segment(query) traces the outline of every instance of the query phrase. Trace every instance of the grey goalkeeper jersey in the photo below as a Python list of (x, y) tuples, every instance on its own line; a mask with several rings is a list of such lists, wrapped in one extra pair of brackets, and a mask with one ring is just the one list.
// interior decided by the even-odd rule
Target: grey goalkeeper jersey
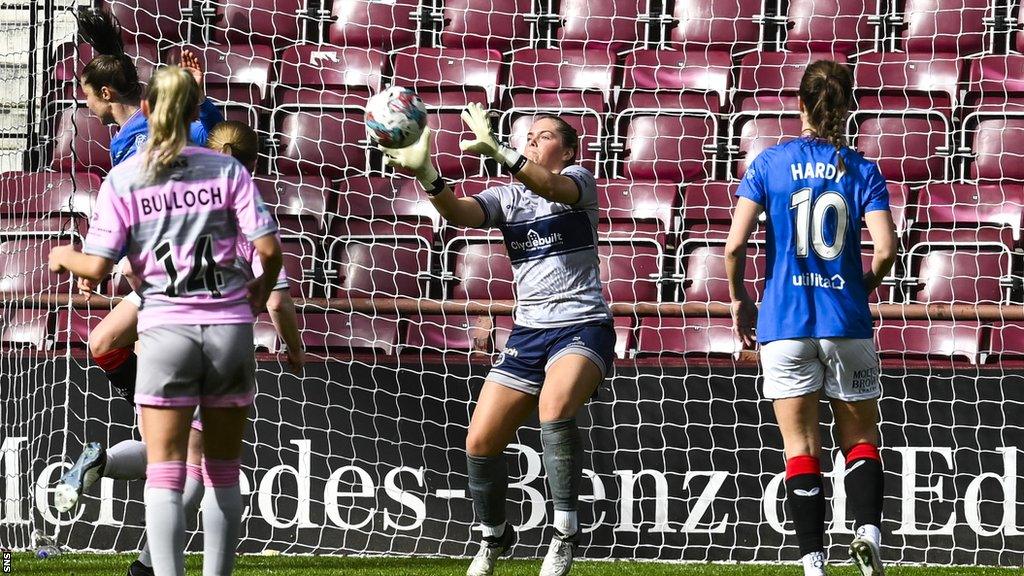
[(536, 195), (519, 182), (489, 188), (474, 197), (484, 210), (486, 217), (482, 228), (498, 228), (501, 232), (512, 265), (517, 298), (515, 321), (517, 325), (532, 328), (554, 328), (610, 319), (611, 314), (602, 294), (597, 246), (598, 201), (595, 179), (591, 171), (574, 164), (560, 173), (572, 179), (580, 190), (580, 200), (574, 205), (553, 202)]

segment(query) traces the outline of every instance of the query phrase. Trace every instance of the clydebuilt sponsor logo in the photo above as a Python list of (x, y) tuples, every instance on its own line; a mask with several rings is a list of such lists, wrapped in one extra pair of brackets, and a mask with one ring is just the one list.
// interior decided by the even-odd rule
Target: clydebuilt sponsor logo
[(542, 236), (535, 230), (531, 229), (527, 232), (525, 241), (513, 240), (510, 243), (510, 247), (515, 250), (528, 251), (558, 245), (563, 242), (563, 235), (558, 232), (553, 232), (546, 236)]
[(830, 278), (817, 273), (794, 274), (791, 279), (794, 286), (805, 286), (838, 290), (844, 290), (846, 281), (841, 275), (836, 274)]
[[(308, 528), (329, 527), (358, 530), (412, 531), (421, 529), (426, 520), (469, 522), (469, 518), (452, 516), (451, 500), (470, 500), (467, 487), (445, 483), (432, 487), (427, 468), (403, 466), (385, 467), (346, 465), (331, 471), (327, 478), (313, 474), (314, 454), (311, 440), (292, 440), (298, 455), (287, 462), (239, 475), (246, 506), (244, 519), (278, 528)], [(679, 469), (615, 469), (600, 472), (584, 469), (580, 501), (598, 511), (593, 522), (580, 527), (586, 533), (611, 524), (615, 532), (720, 534), (753, 523), (789, 535), (782, 513), (785, 472), (764, 475), (763, 490), (741, 488), (737, 498), (760, 500), (759, 512), (735, 508), (737, 480), (729, 471), (687, 470), (681, 461)], [(901, 480), (888, 486), (886, 499), (902, 502), (894, 535), (951, 535), (963, 549), (977, 549), (978, 543), (953, 528), (966, 526), (978, 536), (1024, 536), (1018, 513), (1022, 503), (1018, 491), (1018, 464), (1020, 449), (1012, 445), (993, 448), (1002, 459), (985, 459), (986, 467), (966, 484), (953, 482), (957, 474), (952, 447), (898, 447), (886, 450), (885, 462)], [(70, 516), (58, 516), (52, 505), (52, 491), (69, 462), (56, 461), (44, 467), (35, 478), (28, 478), (22, 464), (30, 461), (28, 437), (7, 437), (0, 444), (0, 472), (8, 481), (0, 484), (0, 525), (29, 524), (34, 508), (39, 518), (50, 524), (69, 525), (81, 520), (86, 506), (92, 506), (88, 521), (95, 525), (119, 526), (136, 520), (123, 518), (124, 506), (114, 492), (115, 480), (103, 478), (98, 491)], [(524, 462), (521, 476), (509, 478), (510, 497), (523, 503), (523, 514), (517, 530), (543, 529), (548, 523), (541, 454), (532, 447), (511, 443), (507, 449)], [(831, 485), (832, 518), (827, 531), (834, 534), (852, 534), (852, 517), (847, 505), (845, 458), (836, 450), (831, 471), (823, 474)], [(261, 464), (281, 453), (279, 448), (257, 445)], [(931, 513), (921, 503), (956, 503)], [(283, 500), (291, 503), (286, 514), (277, 505)]]

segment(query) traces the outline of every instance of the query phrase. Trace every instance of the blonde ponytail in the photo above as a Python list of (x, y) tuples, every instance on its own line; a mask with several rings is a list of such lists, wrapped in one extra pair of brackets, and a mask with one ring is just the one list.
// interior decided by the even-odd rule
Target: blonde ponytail
[(248, 169), (252, 170), (256, 163), (259, 153), (259, 138), (255, 131), (246, 124), (236, 121), (223, 121), (214, 126), (209, 132), (206, 146), (211, 149), (233, 157)]
[(199, 105), (199, 88), (190, 73), (178, 66), (167, 66), (159, 69), (154, 73), (150, 82), (147, 100), (149, 107), (149, 137), (145, 153), (144, 165), (153, 175), (158, 175), (166, 171), (188, 143), (189, 125), (193, 114)]

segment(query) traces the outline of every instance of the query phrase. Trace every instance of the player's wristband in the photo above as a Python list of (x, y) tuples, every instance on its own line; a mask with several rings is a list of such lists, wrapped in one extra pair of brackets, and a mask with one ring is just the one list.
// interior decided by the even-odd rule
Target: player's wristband
[(447, 183), (442, 176), (438, 175), (428, 186), (424, 184), (424, 188), (427, 194), (432, 197), (436, 196), (442, 192), (447, 187)]
[(505, 145), (499, 145), (499, 149), (498, 154), (499, 160), (509, 171), (513, 175), (519, 172), (527, 164), (527, 158), (517, 151)]

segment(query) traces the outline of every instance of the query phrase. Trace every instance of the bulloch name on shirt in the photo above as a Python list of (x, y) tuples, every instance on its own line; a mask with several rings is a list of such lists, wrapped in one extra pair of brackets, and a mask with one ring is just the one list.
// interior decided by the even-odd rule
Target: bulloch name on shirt
[(140, 206), (143, 215), (148, 215), (165, 211), (169, 212), (199, 205), (223, 204), (223, 195), (220, 187), (211, 189), (201, 189), (196, 191), (188, 190), (180, 193), (176, 191), (147, 198), (139, 198)]

